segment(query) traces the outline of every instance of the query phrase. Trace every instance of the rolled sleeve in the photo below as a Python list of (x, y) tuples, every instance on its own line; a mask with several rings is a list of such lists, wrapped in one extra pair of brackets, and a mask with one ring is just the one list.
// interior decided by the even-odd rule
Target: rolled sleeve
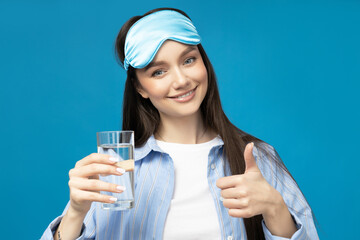
[[(61, 221), (63, 217), (63, 214), (52, 221), (47, 228), (41, 238), (41, 240), (50, 240), (54, 239), (53, 237), (57, 228)], [(85, 228), (86, 228), (85, 224), (83, 224), (81, 232), (81, 235), (75, 240), (84, 240), (85, 238)]]
[(265, 236), (265, 238), (267, 240), (298, 240), (307, 239), (307, 235), (305, 231), (303, 226), (300, 221), (296, 215), (292, 215), (294, 221), (297, 229), (297, 231), (293, 234), (291, 238), (286, 238), (272, 235), (265, 223), (263, 219), (262, 222), (263, 231)]
[[(80, 236), (76, 239), (79, 240), (87, 240), (94, 239), (95, 237), (95, 233), (94, 228), (95, 230), (95, 224), (93, 216), (95, 209), (95, 204), (93, 203), (90, 210), (89, 211), (86, 216), (83, 223)], [(69, 206), (69, 201), (63, 212), (60, 216), (56, 218), (52, 221), (44, 232), (41, 238), (41, 240), (54, 240), (53, 235), (55, 234), (56, 230), (67, 210)]]

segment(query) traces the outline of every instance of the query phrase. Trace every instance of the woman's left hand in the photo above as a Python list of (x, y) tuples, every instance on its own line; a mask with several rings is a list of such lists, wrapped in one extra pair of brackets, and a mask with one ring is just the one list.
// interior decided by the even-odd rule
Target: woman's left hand
[(274, 217), (278, 211), (284, 209), (286, 206), (280, 193), (275, 189), (266, 181), (256, 163), (252, 152), (254, 144), (249, 142), (246, 147), (244, 153), (246, 168), (244, 174), (229, 176), (218, 179), (216, 184), (221, 190), (221, 195), (223, 198), (223, 205), (229, 209), (229, 215), (234, 217), (245, 218), (249, 218), (261, 214), (263, 215), (264, 219)]

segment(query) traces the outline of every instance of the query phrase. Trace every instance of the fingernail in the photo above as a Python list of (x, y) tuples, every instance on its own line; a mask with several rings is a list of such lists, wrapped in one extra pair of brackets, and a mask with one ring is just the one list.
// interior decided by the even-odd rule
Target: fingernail
[(113, 197), (112, 196), (109, 200), (113, 202), (116, 202), (117, 200), (117, 198)]
[(123, 174), (124, 172), (125, 174), (126, 170), (122, 168), (117, 168), (116, 171), (118, 171), (118, 172)]
[(254, 146), (254, 142), (252, 142), (251, 145)]
[(109, 160), (113, 162), (119, 162), (119, 159), (115, 157), (110, 157)]
[(124, 186), (117, 186), (116, 188), (121, 191), (125, 191), (126, 189), (126, 187)]

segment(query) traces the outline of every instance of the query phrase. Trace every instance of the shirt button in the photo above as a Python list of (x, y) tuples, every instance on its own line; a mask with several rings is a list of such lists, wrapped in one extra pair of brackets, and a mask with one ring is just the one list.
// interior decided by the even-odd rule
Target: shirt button
[(213, 164), (211, 164), (211, 169), (214, 170), (215, 169), (215, 165)]
[(233, 236), (229, 236), (228, 235), (227, 240), (233, 240)]
[(219, 200), (222, 201), (224, 200), (223, 197), (220, 196)]

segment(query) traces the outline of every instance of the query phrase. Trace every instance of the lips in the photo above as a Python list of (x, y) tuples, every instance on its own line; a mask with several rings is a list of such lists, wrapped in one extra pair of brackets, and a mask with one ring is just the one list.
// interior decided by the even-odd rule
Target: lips
[(176, 102), (181, 103), (185, 103), (189, 102), (195, 97), (196, 93), (197, 86), (196, 88), (195, 86), (195, 88), (191, 90), (174, 96), (170, 97), (169, 98)]
[(168, 98), (173, 98), (177, 99), (175, 98), (179, 99), (184, 98), (190, 95), (195, 91), (197, 87), (195, 87), (195, 88), (189, 91), (173, 96), (172, 96)]

